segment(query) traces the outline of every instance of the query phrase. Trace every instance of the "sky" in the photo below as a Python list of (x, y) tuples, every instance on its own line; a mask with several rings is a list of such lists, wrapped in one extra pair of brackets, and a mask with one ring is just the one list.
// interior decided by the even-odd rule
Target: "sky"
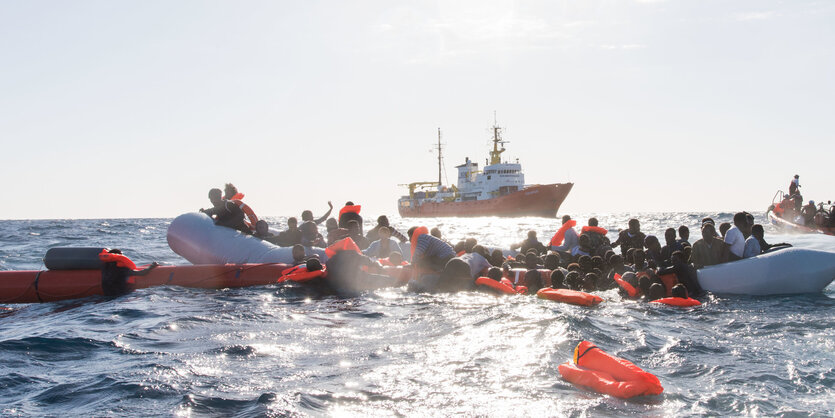
[(362, 205), (367, 218), (396, 213), (396, 199), (407, 191), (399, 184), (436, 179), (438, 166), (431, 149), (441, 128), (448, 179), (455, 181), (455, 167), (467, 157), (484, 164), (495, 114), (509, 141), (504, 157), (522, 162), (527, 184), (576, 183), (559, 212), (765, 211), (777, 189), (786, 190), (793, 174), (799, 174), (805, 198), (835, 201), (835, 1), (708, 0), (466, 1), (92, 1), (0, 0), (0, 177), (6, 185), (0, 219), (171, 217), (208, 206), (207, 191), (231, 181), (246, 195), (245, 201), (262, 216), (293, 216), (308, 208), (319, 215), (331, 200), (337, 208), (349, 200)]

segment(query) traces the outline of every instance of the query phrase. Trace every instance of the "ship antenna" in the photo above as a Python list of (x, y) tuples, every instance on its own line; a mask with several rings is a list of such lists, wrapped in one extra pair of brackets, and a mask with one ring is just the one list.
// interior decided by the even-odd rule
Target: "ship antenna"
[(441, 134), (441, 130), (439, 126), (438, 131), (438, 143), (437, 147), (438, 151), (438, 186), (440, 187), (442, 184), (441, 180), (442, 164), (442, 153)]
[[(493, 149), (490, 153), (491, 161), (490, 159), (490, 164), (498, 164), (502, 161), (500, 155), (505, 151), (504, 144), (508, 142), (503, 140), (501, 136), (501, 127), (499, 127), (496, 120), (495, 112), (494, 110), (493, 141)], [(499, 150), (499, 144), (503, 145)]]

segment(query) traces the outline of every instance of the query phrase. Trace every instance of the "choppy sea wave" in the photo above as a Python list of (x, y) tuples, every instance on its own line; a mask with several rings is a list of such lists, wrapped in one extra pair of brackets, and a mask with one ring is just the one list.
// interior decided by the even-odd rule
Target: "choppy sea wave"
[[(816, 295), (761, 297), (706, 296), (703, 307), (682, 310), (622, 300), (612, 291), (602, 293), (608, 301), (591, 310), (522, 296), (498, 298), (481, 294), (419, 295), (400, 289), (383, 290), (349, 298), (311, 294), (300, 289), (275, 285), (238, 289), (212, 290), (163, 287), (145, 289), (117, 298), (100, 297), (43, 304), (0, 305), (0, 411), (5, 415), (171, 416), (188, 414), (229, 416), (340, 415), (489, 415), (493, 416), (706, 415), (833, 415), (835, 404), (835, 284)], [(119, 248), (139, 263), (187, 264), (168, 248), (165, 237), (168, 219), (0, 221), (0, 270), (40, 269), (46, 249), (58, 246), (100, 246)], [(557, 365), (567, 360), (579, 340), (590, 340), (609, 352), (629, 359), (660, 377), (666, 392), (658, 397), (621, 400), (578, 389), (558, 378)], [(486, 245), (507, 247), (533, 229), (545, 240), (557, 228), (556, 220), (475, 218), (471, 219), (428, 219), (420, 223), (439, 226), (451, 241), (472, 235)], [(642, 230), (661, 236), (667, 226), (689, 225), (694, 232), (702, 216), (729, 222), (732, 213), (686, 213), (594, 214), (613, 235), (634, 215), (642, 220)], [(816, 235), (783, 235), (768, 226), (766, 240), (835, 252), (835, 237)], [(393, 224), (404, 231), (415, 221), (393, 219)], [(283, 227), (285, 218), (267, 218)]]

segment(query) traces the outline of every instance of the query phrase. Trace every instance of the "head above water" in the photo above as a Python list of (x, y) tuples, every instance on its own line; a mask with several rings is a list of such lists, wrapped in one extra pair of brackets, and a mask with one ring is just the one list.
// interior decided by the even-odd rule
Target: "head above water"
[(292, 248), (292, 255), (294, 260), (297, 261), (303, 260), (305, 256), (305, 250), (303, 246), (299, 244), (295, 244)]
[(297, 228), (298, 224), (297, 218), (293, 217), (291, 217), (287, 219), (288, 228), (292, 230)]
[(379, 226), (383, 226), (387, 227), (390, 226), (388, 218), (384, 215), (380, 215), (377, 219), (377, 223)]
[(690, 232), (688, 227), (684, 225), (682, 225), (678, 228), (678, 232), (680, 237), (683, 241), (688, 241), (689, 239)]
[(433, 227), (430, 231), (430, 235), (440, 239), (442, 236), (441, 230), (437, 227)]
[(528, 239), (530, 239), (534, 240), (537, 238), (537, 234), (536, 231), (532, 230), (529, 230), (527, 234)]
[(648, 298), (646, 299), (653, 300), (657, 300), (663, 298), (665, 295), (665, 290), (663, 285), (658, 283), (653, 283), (655, 284), (650, 285), (648, 292)]
[(565, 275), (561, 269), (556, 269), (552, 271), (550, 276), (551, 280), (551, 288), (558, 289), (565, 288)]
[(676, 230), (673, 228), (667, 228), (664, 235), (665, 239), (667, 245), (670, 245), (674, 243), (676, 238)]
[(313, 215), (312, 211), (308, 210), (304, 210), (301, 215), (301, 218), (303, 222), (308, 221), (313, 221)]
[(334, 218), (328, 218), (326, 222), (326, 230), (329, 231), (338, 229), (338, 221)]
[(359, 222), (356, 220), (349, 220), (347, 224), (347, 229), (351, 235), (358, 235), (360, 232)]
[(396, 266), (401, 264), (403, 260), (402, 254), (397, 251), (393, 251), (389, 254), (388, 258), (391, 263)]
[(255, 231), (257, 235), (262, 235), (260, 236), (266, 235), (269, 231), (269, 227), (268, 223), (264, 220), (260, 219), (256, 222), (255, 227)]
[(684, 285), (680, 284), (676, 284), (671, 290), (671, 293), (672, 297), (683, 298), (687, 298), (689, 297), (687, 289)]

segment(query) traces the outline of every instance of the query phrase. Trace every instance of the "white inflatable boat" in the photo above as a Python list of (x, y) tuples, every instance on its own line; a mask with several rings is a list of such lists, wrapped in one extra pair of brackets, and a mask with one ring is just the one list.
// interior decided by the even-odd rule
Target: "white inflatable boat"
[[(193, 264), (233, 264), (256, 263), (293, 263), (292, 251), (291, 247), (279, 247), (255, 237), (243, 234), (233, 229), (214, 225), (213, 220), (203, 213), (186, 213), (175, 218), (168, 227), (167, 240), (170, 247), (173, 251)], [(307, 257), (317, 253), (322, 263), (327, 260), (323, 249), (309, 247), (305, 249)]]
[(720, 294), (766, 295), (810, 293), (822, 292), (835, 278), (835, 253), (810, 249), (788, 248), (733, 262), (698, 269), (698, 282), (704, 290)]

